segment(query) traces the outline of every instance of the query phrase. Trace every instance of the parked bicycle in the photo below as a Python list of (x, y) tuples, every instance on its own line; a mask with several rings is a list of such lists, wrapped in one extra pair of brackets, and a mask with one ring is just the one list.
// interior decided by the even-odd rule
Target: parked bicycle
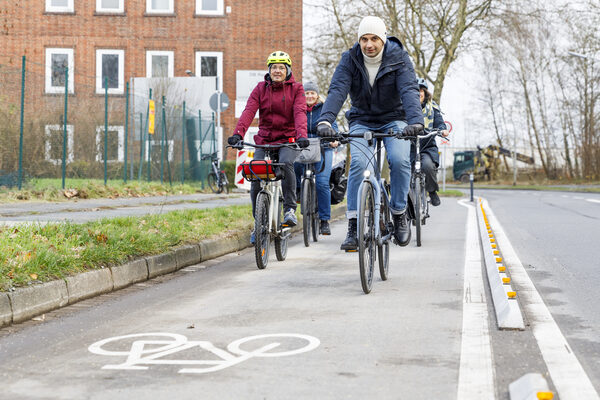
[(295, 143), (287, 143), (267, 145), (258, 145), (246, 142), (241, 142), (238, 147), (249, 146), (259, 149), (265, 149), (265, 160), (252, 160), (242, 164), (242, 174), (247, 181), (260, 181), (261, 189), (257, 196), (254, 216), (255, 220), (255, 257), (258, 269), (264, 269), (268, 265), (270, 242), (274, 242), (277, 261), (284, 261), (287, 255), (288, 241), (291, 234), (291, 227), (282, 225), (284, 216), (283, 203), (283, 194), (280, 181), (283, 177), (283, 163), (278, 163), (278, 152), (281, 147), (289, 147), (301, 151)]
[(421, 227), (426, 224), (426, 221), (429, 216), (429, 201), (427, 197), (425, 182), (426, 177), (425, 172), (421, 169), (420, 144), (420, 140), (434, 136), (438, 136), (442, 137), (442, 130), (425, 130), (425, 134), (414, 137), (403, 136), (402, 139), (411, 140), (415, 145), (415, 160), (411, 175), (408, 206), (409, 212), (409, 217), (415, 227), (416, 233), (416, 243), (419, 248), (421, 245)]
[(342, 140), (347, 141), (353, 138), (365, 138), (370, 148), (375, 142), (375, 152), (368, 162), (372, 167), (374, 174), (370, 169), (364, 170), (364, 177), (358, 189), (358, 213), (357, 229), (360, 279), (362, 288), (365, 294), (371, 293), (375, 262), (378, 258), (380, 276), (383, 281), (388, 280), (389, 266), (389, 247), (394, 228), (391, 216), (390, 201), (390, 186), (381, 176), (382, 156), (382, 143), (384, 138), (397, 136), (391, 129), (386, 132), (369, 131), (359, 134), (341, 133)]
[(228, 194), (228, 180), (225, 171), (219, 169), (217, 152), (205, 155), (200, 158), (203, 160), (211, 159), (211, 172), (209, 172), (207, 179), (210, 189), (215, 193), (219, 194), (224, 192)]
[(324, 170), (325, 162), (321, 163), (320, 171), (316, 171), (315, 166), (324, 156), (324, 152), (320, 138), (309, 138), (310, 144), (306, 151), (301, 152), (298, 162), (304, 163), (304, 171), (301, 182), (300, 202), (303, 219), (303, 237), (305, 246), (309, 248), (311, 235), (314, 242), (318, 241), (320, 221), (318, 211), (318, 203), (316, 187), (316, 174), (320, 173)]

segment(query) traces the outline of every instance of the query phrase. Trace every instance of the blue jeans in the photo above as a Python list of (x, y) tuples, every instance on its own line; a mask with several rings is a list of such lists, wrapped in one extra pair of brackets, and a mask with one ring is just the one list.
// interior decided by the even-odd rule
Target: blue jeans
[[(390, 206), (392, 214), (396, 215), (405, 212), (407, 203), (407, 197), (409, 190), (411, 172), (410, 153), (411, 142), (407, 140), (390, 137), (383, 140), (390, 169), (391, 202)], [(346, 215), (348, 219), (357, 218), (357, 196), (359, 187), (363, 179), (363, 173), (367, 168), (373, 172), (376, 161), (374, 156), (375, 150), (375, 143), (369, 148), (367, 141), (361, 138), (353, 138), (350, 143), (351, 159), (347, 190), (347, 211)], [(381, 126), (376, 130), (384, 132), (391, 128), (396, 132), (402, 131), (407, 124), (403, 121), (397, 121)], [(374, 129), (355, 123), (350, 129), (351, 134), (361, 133)]]
[[(331, 217), (331, 207), (330, 178), (332, 167), (333, 151), (332, 147), (324, 150), (323, 156), (319, 162), (314, 164), (314, 169), (316, 173), (316, 187), (319, 219), (328, 221)], [(297, 190), (299, 191), (301, 187), (301, 179), (304, 174), (305, 164), (299, 163), (295, 163), (294, 166), (297, 182)], [(318, 173), (321, 169), (324, 161), (325, 165), (322, 172)]]

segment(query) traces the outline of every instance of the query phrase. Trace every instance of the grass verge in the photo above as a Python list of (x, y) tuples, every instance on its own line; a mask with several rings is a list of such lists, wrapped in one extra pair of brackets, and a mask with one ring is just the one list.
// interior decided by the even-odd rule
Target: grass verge
[(0, 291), (6, 291), (16, 287), (62, 278), (80, 272), (123, 263), (130, 259), (142, 256), (162, 253), (173, 247), (209, 238), (226, 237), (237, 231), (245, 230), (249, 233), (253, 223), (250, 205), (209, 209), (176, 211), (158, 215), (105, 219), (83, 224), (60, 223), (43, 225), (29, 224), (16, 227), (0, 227)]
[(440, 191), (438, 192), (439, 196), (446, 197), (460, 197), (464, 196), (464, 193), (462, 191), (456, 190), (447, 190), (443, 191)]

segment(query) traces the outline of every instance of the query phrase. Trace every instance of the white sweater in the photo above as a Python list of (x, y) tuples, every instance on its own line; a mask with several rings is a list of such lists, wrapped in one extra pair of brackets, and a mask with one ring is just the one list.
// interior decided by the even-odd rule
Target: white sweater
[(370, 57), (363, 53), (364, 64), (367, 70), (368, 74), (369, 80), (371, 87), (373, 86), (376, 76), (382, 62), (383, 48), (378, 55), (374, 57)]

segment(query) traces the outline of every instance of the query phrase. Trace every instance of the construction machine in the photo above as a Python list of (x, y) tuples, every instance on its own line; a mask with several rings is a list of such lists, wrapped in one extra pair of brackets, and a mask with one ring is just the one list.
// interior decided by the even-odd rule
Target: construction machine
[[(453, 171), (453, 176), (455, 180), (465, 183), (469, 182), (469, 175), (472, 171), (475, 180), (485, 178), (488, 180), (495, 178), (500, 166), (500, 156), (504, 156), (512, 158), (513, 152), (497, 145), (490, 145), (484, 148), (478, 146), (476, 150), (457, 152), (454, 153)], [(528, 164), (534, 164), (534, 158), (517, 152), (516, 153), (516, 160)]]

